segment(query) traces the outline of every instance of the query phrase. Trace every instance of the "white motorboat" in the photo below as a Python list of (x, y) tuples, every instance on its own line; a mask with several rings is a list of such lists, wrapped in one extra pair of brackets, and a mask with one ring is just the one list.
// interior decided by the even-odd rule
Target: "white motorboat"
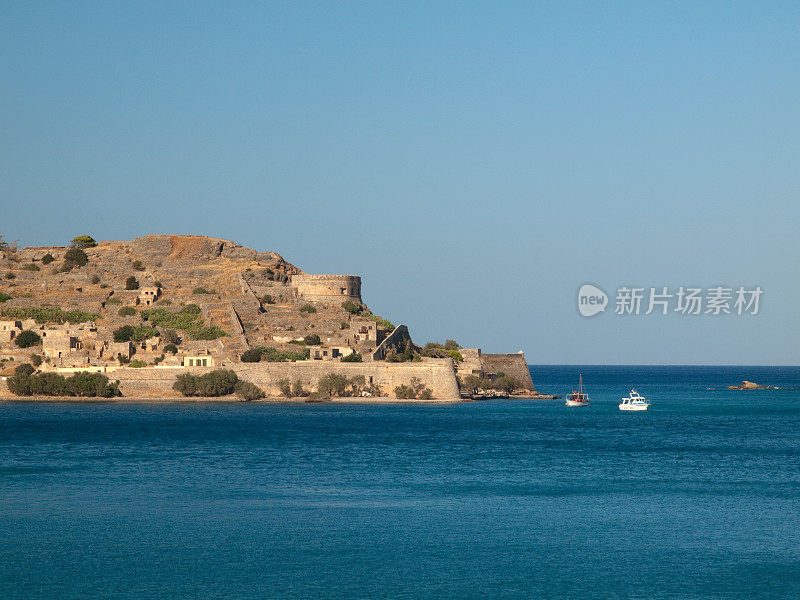
[(640, 395), (635, 389), (631, 389), (629, 396), (622, 398), (619, 407), (620, 410), (635, 411), (647, 411), (650, 405), (650, 401)]
[(579, 391), (574, 391), (567, 395), (565, 404), (568, 406), (587, 406), (590, 402), (589, 396), (584, 392), (582, 384), (582, 373), (579, 377)]

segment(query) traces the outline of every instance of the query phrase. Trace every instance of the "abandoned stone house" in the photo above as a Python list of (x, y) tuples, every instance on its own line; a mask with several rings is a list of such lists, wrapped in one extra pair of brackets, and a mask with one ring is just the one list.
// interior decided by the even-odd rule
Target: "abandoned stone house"
[(21, 321), (0, 321), (0, 344), (10, 344), (22, 330), (22, 325)]
[(351, 347), (347, 346), (331, 347), (313, 346), (309, 348), (309, 360), (338, 360), (353, 353), (354, 351)]
[(209, 350), (200, 350), (186, 355), (182, 357), (182, 366), (187, 367), (214, 367), (216, 364), (214, 357)]
[(161, 288), (154, 286), (141, 287), (137, 296), (136, 303), (137, 305), (152, 306), (157, 301), (161, 294)]

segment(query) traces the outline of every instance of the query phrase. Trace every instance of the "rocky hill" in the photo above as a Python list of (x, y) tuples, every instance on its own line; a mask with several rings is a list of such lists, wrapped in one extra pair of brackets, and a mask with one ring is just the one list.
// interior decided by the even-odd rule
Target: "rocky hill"
[[(309, 276), (274, 252), (259, 252), (229, 241), (202, 236), (174, 235), (149, 235), (129, 241), (106, 241), (85, 249), (86, 264), (72, 264), (67, 254), (71, 246), (7, 248), (0, 257), (0, 292), (6, 300), (0, 306), (0, 319), (11, 320), (33, 316), (42, 324), (47, 324), (47, 317), (39, 318), (32, 310), (48, 307), (59, 310), (49, 324), (60, 325), (61, 315), (69, 311), (84, 313), (97, 329), (99, 339), (111, 339), (115, 330), (126, 325), (134, 327), (154, 325), (161, 334), (165, 328), (148, 317), (153, 308), (176, 314), (190, 304), (199, 307), (198, 326), (202, 323), (203, 330), (198, 334), (197, 329), (177, 331), (184, 342), (217, 340), (213, 347), (222, 351), (226, 360), (236, 360), (249, 347), (270, 346), (283, 351), (297, 351), (299, 342), (307, 336), (318, 335), (323, 343), (345, 345), (354, 341), (349, 330), (354, 317), (341, 306), (347, 299), (361, 305), (359, 279), (357, 290), (342, 290), (341, 297), (300, 293), (291, 281), (295, 275)], [(375, 324), (379, 321), (363, 304), (359, 311)], [(208, 335), (212, 327), (218, 335)], [(386, 321), (383, 329), (392, 328)]]

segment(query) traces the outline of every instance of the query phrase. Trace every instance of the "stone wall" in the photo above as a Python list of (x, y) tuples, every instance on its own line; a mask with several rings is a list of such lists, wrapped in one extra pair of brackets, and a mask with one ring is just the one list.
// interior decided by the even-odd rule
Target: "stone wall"
[(480, 360), (485, 374), (495, 374), (502, 372), (516, 379), (524, 385), (525, 389), (534, 390), (533, 382), (523, 352), (512, 354), (488, 354), (480, 353)]
[[(426, 359), (417, 363), (352, 363), (309, 361), (301, 361), (293, 363), (242, 363), (230, 366), (241, 379), (252, 382), (262, 388), (269, 395), (276, 396), (281, 395), (276, 383), (283, 378), (293, 382), (299, 379), (307, 390), (315, 390), (320, 378), (330, 373), (336, 373), (349, 377), (362, 374), (367, 381), (379, 386), (384, 393), (394, 396), (394, 387), (403, 384), (409, 384), (412, 378), (416, 377), (432, 391), (435, 399), (450, 400), (459, 398), (459, 392), (451, 359)], [(189, 372), (199, 375), (214, 370), (211, 368), (177, 368), (155, 367), (136, 369), (121, 369), (110, 375), (110, 380), (118, 379), (123, 396), (131, 398), (142, 397), (179, 397), (171, 388), (178, 374)]]
[(392, 352), (401, 353), (405, 350), (406, 344), (412, 340), (406, 325), (399, 325), (383, 340), (372, 355), (373, 360), (385, 360), (386, 356)]
[(357, 276), (316, 274), (297, 274), (292, 276), (292, 284), (297, 290), (299, 295), (305, 299), (312, 301), (325, 302), (342, 302), (346, 299), (361, 303), (361, 278)]
[(357, 375), (364, 375), (367, 381), (379, 386), (384, 393), (394, 396), (394, 387), (403, 384), (409, 384), (412, 378), (416, 377), (432, 391), (434, 398), (451, 400), (459, 397), (459, 391), (453, 368), (451, 359), (426, 359), (422, 362), (414, 363), (353, 363), (309, 361), (301, 361), (293, 363), (261, 363), (236, 365), (234, 369), (241, 379), (253, 382), (269, 394), (278, 395), (277, 381), (284, 378), (294, 381), (299, 378), (307, 390), (315, 389), (320, 378), (330, 373), (335, 373), (350, 377)]

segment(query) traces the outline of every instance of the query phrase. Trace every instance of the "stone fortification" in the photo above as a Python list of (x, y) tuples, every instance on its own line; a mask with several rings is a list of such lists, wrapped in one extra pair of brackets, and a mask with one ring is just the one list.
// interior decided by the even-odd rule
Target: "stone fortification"
[[(410, 384), (412, 378), (417, 378), (428, 388), (432, 390), (434, 398), (440, 400), (453, 400), (459, 398), (459, 391), (451, 360), (445, 359), (425, 359), (421, 362), (409, 363), (354, 363), (303, 361), (288, 363), (237, 363), (225, 368), (232, 368), (241, 379), (252, 382), (262, 388), (270, 396), (280, 396), (277, 381), (284, 379), (294, 382), (299, 379), (307, 390), (315, 390), (320, 378), (333, 372), (349, 377), (362, 374), (368, 383), (380, 387), (383, 392), (393, 398), (395, 386)], [(178, 368), (154, 367), (137, 369), (120, 369), (108, 376), (113, 380), (119, 379), (121, 392), (128, 397), (179, 397), (172, 387), (177, 375), (186, 372), (200, 374), (214, 370), (210, 368)]]
[(523, 352), (511, 354), (480, 354), (480, 359), (482, 367), (485, 373), (495, 375), (502, 372), (512, 377), (518, 381), (527, 389), (534, 390), (534, 385)]
[(361, 278), (357, 276), (343, 275), (313, 274), (294, 274), (291, 281), (292, 286), (296, 288), (299, 296), (307, 300), (317, 302), (342, 302), (348, 299), (361, 304)]

